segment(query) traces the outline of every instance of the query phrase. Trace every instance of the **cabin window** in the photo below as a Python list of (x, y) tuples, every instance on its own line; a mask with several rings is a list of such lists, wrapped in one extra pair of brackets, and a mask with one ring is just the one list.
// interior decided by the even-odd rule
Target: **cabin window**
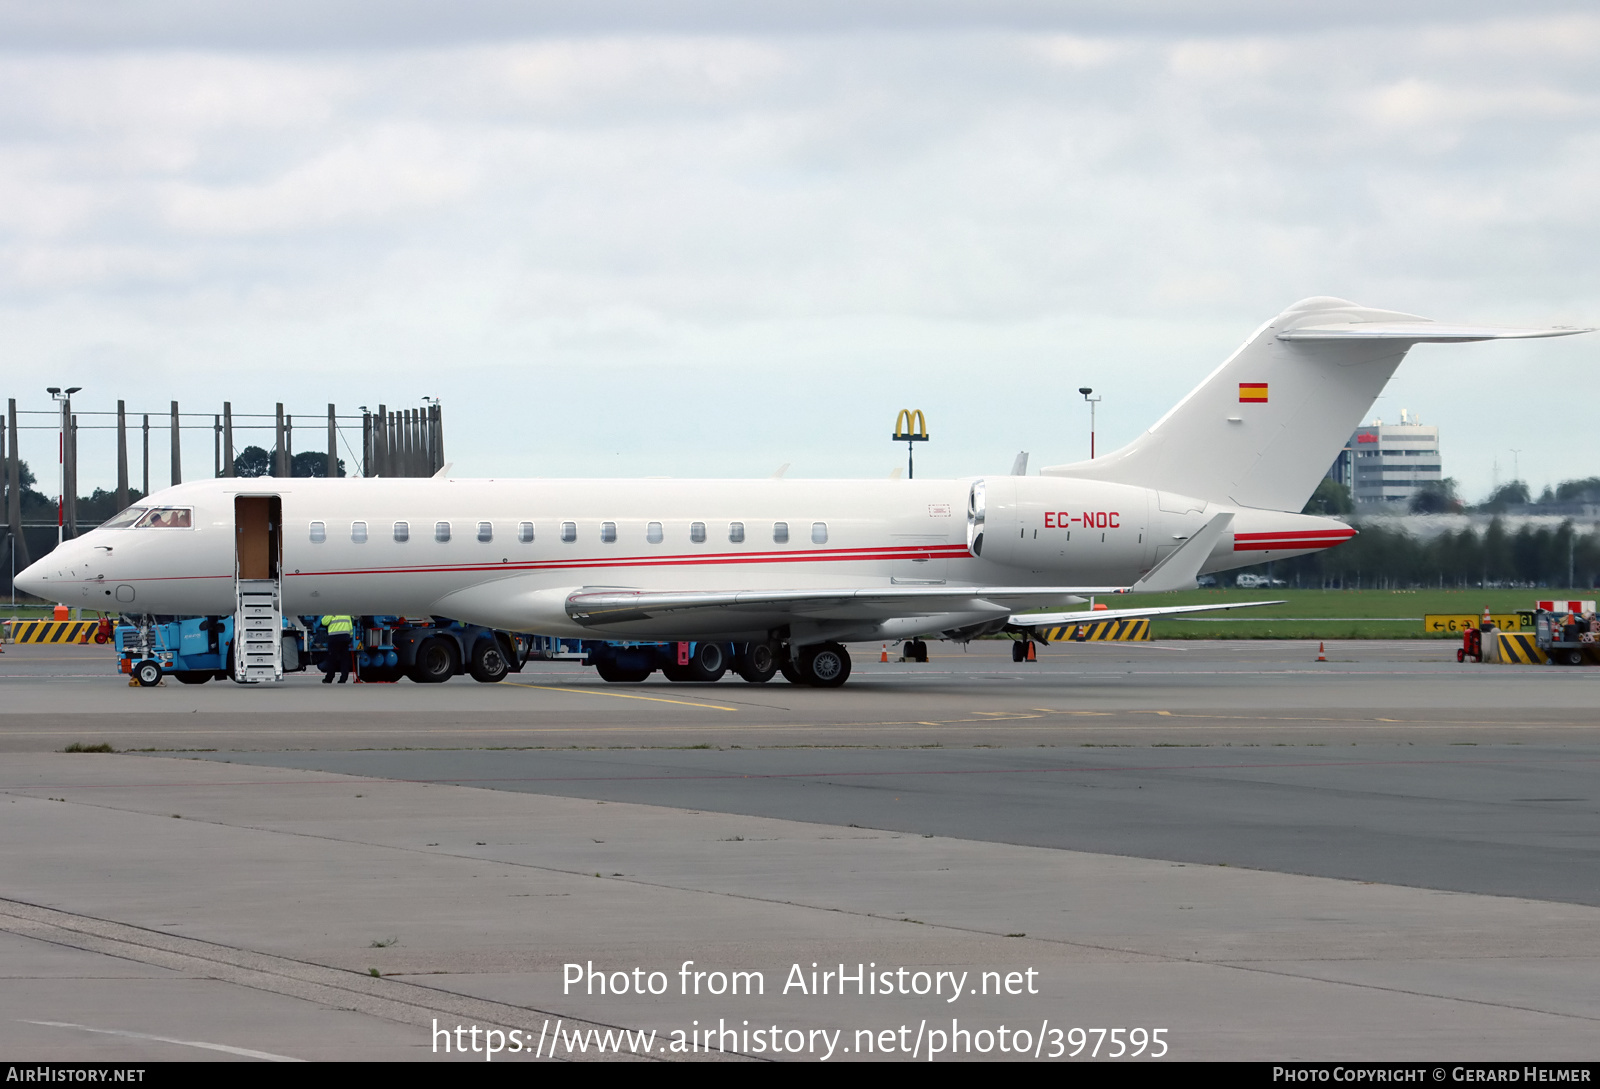
[(408, 522), (400, 521), (394, 523), (393, 528), (393, 537), (396, 542), (406, 542), (409, 538), (409, 527)]
[(152, 508), (139, 519), (134, 528), (192, 528), (192, 513), (188, 508)]
[(826, 522), (813, 522), (811, 530), (811, 539), (813, 544), (825, 544), (828, 540), (828, 528)]
[(690, 538), (693, 543), (704, 543), (707, 538), (706, 524), (703, 522), (692, 522), (690, 529)]
[(647, 524), (647, 542), (653, 544), (658, 544), (662, 542), (664, 537), (663, 524), (657, 521), (652, 521)]
[(530, 521), (524, 521), (519, 523), (517, 538), (520, 543), (531, 543), (534, 539), (534, 523)]
[(486, 521), (482, 521), (477, 524), (477, 541), (486, 543), (492, 541), (493, 537), (493, 523)]
[(326, 526), (324, 522), (320, 521), (312, 521), (309, 525), (309, 539), (311, 543), (324, 543), (326, 539)]
[(575, 522), (567, 521), (562, 523), (561, 528), (561, 540), (568, 543), (576, 541), (577, 535), (577, 528)]
[(98, 528), (107, 529), (126, 528), (134, 524), (145, 513), (148, 508), (141, 506), (134, 506), (124, 510), (103, 524)]
[(601, 524), (600, 538), (603, 543), (614, 543), (617, 538), (617, 530), (616, 523), (608, 521)]
[(787, 522), (775, 522), (773, 528), (773, 541), (780, 544), (787, 543), (789, 539), (789, 528)]
[(350, 536), (353, 543), (361, 544), (366, 543), (368, 536), (368, 524), (364, 521), (356, 521), (351, 524), (351, 529)]
[(447, 521), (438, 521), (435, 526), (435, 540), (442, 543), (447, 542), (451, 539), (451, 523)]
[(729, 529), (729, 541), (732, 543), (743, 543), (745, 539), (745, 525), (741, 522), (731, 522)]

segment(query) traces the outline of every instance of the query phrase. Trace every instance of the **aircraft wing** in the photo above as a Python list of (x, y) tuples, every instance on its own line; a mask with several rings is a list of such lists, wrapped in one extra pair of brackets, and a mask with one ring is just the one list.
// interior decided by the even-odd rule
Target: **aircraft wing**
[(856, 618), (871, 616), (893, 617), (959, 611), (970, 601), (1001, 609), (1011, 603), (1044, 603), (1094, 595), (1112, 595), (1130, 592), (1128, 586), (1008, 586), (949, 585), (716, 591), (579, 590), (568, 595), (564, 608), (570, 619), (584, 625), (610, 625), (703, 610), (757, 613), (783, 612), (798, 616)]
[(1111, 620), (1148, 618), (1158, 616), (1282, 604), (1283, 600), (1215, 604), (1119, 609), (1084, 610), (1069, 612), (1013, 614), (1008, 621), (1013, 626), (1027, 628), (1047, 628)]

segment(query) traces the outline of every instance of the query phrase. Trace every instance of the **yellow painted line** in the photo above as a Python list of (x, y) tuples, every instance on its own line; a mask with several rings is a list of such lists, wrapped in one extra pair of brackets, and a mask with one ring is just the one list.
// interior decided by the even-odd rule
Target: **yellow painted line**
[(662, 702), (687, 706), (736, 712), (738, 708), (720, 705), (630, 694), (626, 693), (594, 690), (569, 686), (554, 686), (538, 685), (519, 682), (503, 682), (512, 686), (576, 694)]

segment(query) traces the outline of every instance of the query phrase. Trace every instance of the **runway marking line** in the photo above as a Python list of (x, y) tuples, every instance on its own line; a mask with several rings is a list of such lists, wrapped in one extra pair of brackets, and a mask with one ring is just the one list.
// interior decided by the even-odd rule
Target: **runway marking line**
[(638, 695), (618, 692), (599, 691), (571, 686), (536, 685), (523, 682), (503, 682), (513, 687), (518, 687), (587, 695), (661, 702), (706, 709), (715, 709), (725, 711), (737, 711), (738, 708), (708, 703), (677, 700), (668, 698)]
[(123, 1030), (96, 1028), (76, 1023), (19, 1019), (23, 1023), (49, 1027), (76, 1029), (81, 1031), (127, 1038), (174, 1044), (182, 1046), (216, 1051), (274, 1062), (301, 1062), (305, 1060), (273, 1053), (207, 1042), (186, 1040), (163, 1036)]

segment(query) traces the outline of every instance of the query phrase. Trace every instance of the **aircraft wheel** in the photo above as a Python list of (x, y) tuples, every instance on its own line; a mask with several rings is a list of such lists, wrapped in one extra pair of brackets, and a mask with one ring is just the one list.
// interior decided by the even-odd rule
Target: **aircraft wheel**
[(1026, 659), (1026, 642), (1022, 640), (1013, 641), (1011, 654), (1013, 662), (1024, 662)]
[(834, 688), (844, 684), (851, 672), (851, 661), (847, 651), (841, 644), (829, 642), (809, 649), (802, 654), (800, 666), (804, 683), (821, 688)]
[(211, 671), (194, 671), (176, 671), (173, 675), (183, 684), (195, 685), (203, 684), (212, 679), (215, 674)]
[(635, 683), (645, 681), (653, 671), (646, 667), (626, 668), (619, 665), (614, 660), (602, 659), (596, 662), (595, 666), (597, 674), (608, 683)]
[(455, 649), (452, 640), (436, 637), (425, 640), (418, 648), (409, 674), (414, 683), (443, 683), (457, 672)]
[(162, 672), (160, 665), (152, 660), (145, 660), (134, 667), (133, 675), (140, 685), (147, 687), (155, 686), (161, 682)]
[(735, 669), (744, 680), (751, 683), (765, 683), (771, 680), (778, 670), (777, 654), (770, 643), (748, 643), (741, 648), (736, 660)]
[(926, 643), (921, 639), (906, 641), (902, 653), (905, 660), (923, 663), (928, 662), (928, 653)]
[(473, 650), (470, 667), (471, 674), (475, 680), (484, 683), (494, 683), (502, 680), (510, 673), (510, 666), (503, 649), (496, 638), (491, 637), (479, 640)]

